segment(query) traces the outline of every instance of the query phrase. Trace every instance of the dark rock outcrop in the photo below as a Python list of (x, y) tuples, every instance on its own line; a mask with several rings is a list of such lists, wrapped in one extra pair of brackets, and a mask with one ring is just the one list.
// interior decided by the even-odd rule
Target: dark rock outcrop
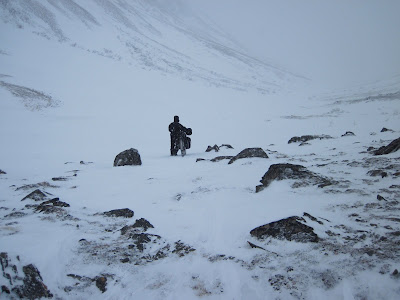
[(307, 221), (303, 218), (295, 216), (291, 217), (267, 224), (256, 228), (250, 231), (251, 235), (259, 239), (263, 239), (269, 237), (284, 240), (300, 242), (304, 243), (311, 242), (315, 243), (319, 241), (319, 237), (314, 233), (313, 228), (304, 224)]
[(353, 132), (349, 131), (346, 132), (346, 133), (342, 135), (342, 137), (349, 136), (355, 136), (355, 134)]
[(230, 144), (223, 144), (219, 147), (221, 148), (234, 149)]
[(395, 132), (391, 129), (388, 129), (384, 127), (385, 128), (381, 128), (383, 129), (379, 132)]
[(3, 174), (8, 174), (6, 172), (0, 169), (0, 175)]
[(125, 209), (117, 209), (106, 212), (103, 213), (103, 215), (110, 217), (118, 217), (131, 218), (134, 216), (134, 212), (131, 210), (127, 208), (123, 208)]
[(115, 158), (113, 166), (116, 167), (116, 166), (135, 165), (142, 165), (142, 163), (140, 155), (137, 149), (132, 148), (127, 150), (126, 150), (118, 154)]
[(389, 145), (380, 147), (378, 150), (374, 151), (374, 155), (384, 155), (392, 153), (398, 151), (400, 148), (400, 138), (396, 138), (398, 139), (393, 140)]
[(248, 158), (256, 158), (254, 157), (261, 158), (268, 158), (268, 156), (266, 152), (261, 148), (247, 148), (243, 150), (238, 154), (231, 159), (228, 164), (232, 164), (234, 162), (239, 159)]
[(304, 143), (311, 140), (318, 139), (322, 140), (323, 139), (332, 139), (332, 137), (328, 135), (305, 135), (298, 137), (299, 136), (292, 137), (288, 142), (288, 144), (293, 143), (301, 142)]
[[(11, 295), (13, 300), (15, 295), (21, 298), (33, 299), (48, 298), (52, 298), (53, 296), (44, 283), (39, 271), (33, 264), (29, 264), (22, 267), (22, 273), (18, 268), (19, 261), (19, 257), (17, 257), (17, 261), (14, 263), (9, 257), (7, 253), (3, 252), (4, 253), (0, 253), (0, 260), (2, 269), (3, 277), (7, 279), (7, 284), (2, 286), (2, 293), (4, 292)], [(21, 275), (25, 275), (22, 277)]]
[(325, 177), (312, 172), (303, 166), (299, 165), (287, 164), (274, 164), (270, 166), (268, 171), (264, 175), (261, 180), (262, 185), (256, 186), (256, 192), (260, 192), (265, 188), (269, 186), (272, 181), (277, 180), (283, 180), (287, 179), (296, 181), (292, 186), (293, 188), (311, 185), (318, 185), (320, 188), (334, 184), (334, 182)]
[(59, 200), (59, 198), (56, 198), (43, 202), (38, 206), (37, 206), (35, 210), (38, 212), (49, 213), (58, 213), (65, 212), (60, 208), (65, 207), (69, 207), (71, 206), (67, 203)]
[(208, 146), (206, 150), (206, 152), (210, 152), (214, 150), (216, 152), (220, 151), (219, 150), (219, 146), (216, 145), (216, 144), (213, 146)]
[(23, 198), (21, 201), (23, 201), (27, 199), (30, 199), (36, 201), (43, 201), (47, 199), (47, 195), (40, 190), (38, 189), (35, 190)]
[(136, 221), (133, 225), (129, 225), (125, 226), (121, 229), (121, 235), (124, 235), (130, 232), (134, 232), (135, 233), (140, 232), (144, 232), (148, 230), (150, 228), (154, 228), (154, 227), (150, 222), (143, 218), (137, 220)]

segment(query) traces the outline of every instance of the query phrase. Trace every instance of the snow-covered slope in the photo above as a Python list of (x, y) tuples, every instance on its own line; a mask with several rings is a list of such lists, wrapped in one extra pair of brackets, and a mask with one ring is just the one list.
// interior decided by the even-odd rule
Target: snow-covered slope
[[(2, 18), (8, 24), (36, 34), (47, 39), (64, 43), (81, 50), (97, 54), (133, 67), (159, 71), (165, 74), (173, 74), (188, 80), (203, 81), (206, 85), (227, 86), (238, 90), (256, 89), (264, 93), (273, 93), (293, 83), (304, 80), (278, 68), (268, 65), (245, 54), (234, 43), (207, 20), (200, 18), (179, 1), (128, 1), (124, 0), (114, 1), (92, 0), (81, 3), (70, 0), (61, 1), (4, 1), (0, 4), (2, 8)], [(7, 44), (3, 45), (3, 51), (7, 52)]]
[[(236, 46), (221, 32), (196, 18), (181, 5), (172, 6), (164, 1), (1, 1), (0, 93), (0, 259), (2, 263), (1, 298), (11, 297), (6, 290), (23, 284), (22, 278), (31, 263), (38, 269), (48, 290), (59, 299), (397, 299), (400, 293), (398, 288), (399, 250), (399, 152), (375, 157), (367, 148), (386, 145), (399, 136), (399, 97), (400, 83), (399, 78), (350, 90), (314, 95), (294, 89), (302, 79), (257, 61), (235, 50)], [(302, 217), (320, 238), (319, 243), (303, 243), (272, 238), (259, 239), (249, 234), (253, 228), (291, 216)], [(299, 164), (332, 183), (319, 188), (307, 181), (277, 180), (257, 194), (256, 186), (272, 164)], [(180, 116), (182, 124), (193, 129), (192, 146), (185, 157), (169, 157), (169, 125), (175, 114)], [(143, 164), (139, 166), (113, 167), (114, 157), (128, 148), (138, 148)], [(261, 147), (270, 158), (245, 158), (228, 165), (228, 160), (209, 161), (217, 156), (232, 156), (249, 147)], [(287, 143), (291, 137), (305, 135), (330, 135), (330, 139), (312, 140), (300, 147), (298, 143)], [(133, 218), (106, 217), (103, 212), (124, 208), (134, 211)], [(143, 218), (150, 222), (154, 228), (122, 230)], [(21, 200), (37, 188), (46, 196), (41, 201)], [(235, 149), (221, 148), (220, 152), (205, 152), (207, 145), (231, 144)], [(351, 130), (355, 135), (341, 136)], [(262, 248), (252, 248), (248, 241)], [(42, 203), (59, 197), (58, 201)]]

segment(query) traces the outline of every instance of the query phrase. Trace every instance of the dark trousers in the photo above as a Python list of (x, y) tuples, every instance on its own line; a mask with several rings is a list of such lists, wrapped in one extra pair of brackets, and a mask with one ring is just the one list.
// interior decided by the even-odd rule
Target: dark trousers
[(176, 156), (178, 152), (179, 148), (179, 136), (171, 135), (171, 146), (170, 150), (171, 152), (171, 156)]

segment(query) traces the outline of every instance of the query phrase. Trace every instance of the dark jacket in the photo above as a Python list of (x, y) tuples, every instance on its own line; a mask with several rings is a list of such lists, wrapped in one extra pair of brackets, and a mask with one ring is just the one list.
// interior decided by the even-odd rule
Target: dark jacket
[(174, 122), (169, 125), (169, 130), (171, 134), (171, 138), (179, 138), (181, 132), (185, 132), (186, 134), (187, 128), (182, 125), (178, 122)]

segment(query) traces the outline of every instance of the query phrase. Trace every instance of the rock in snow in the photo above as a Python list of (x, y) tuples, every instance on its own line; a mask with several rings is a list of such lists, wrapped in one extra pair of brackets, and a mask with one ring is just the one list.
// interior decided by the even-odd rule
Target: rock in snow
[(27, 200), (25, 199), (30, 199), (36, 201), (45, 201), (43, 200), (47, 199), (47, 195), (42, 192), (41, 190), (37, 189), (36, 189), (21, 200), (22, 201)]
[(305, 135), (298, 137), (299, 136), (292, 137), (288, 142), (288, 144), (293, 143), (301, 142), (304, 143), (311, 140), (318, 139), (332, 139), (332, 137), (328, 135)]
[(389, 145), (380, 147), (378, 150), (374, 151), (374, 155), (384, 155), (392, 153), (398, 151), (400, 148), (400, 138), (396, 138), (398, 139), (393, 140)]
[(142, 163), (140, 155), (137, 149), (132, 148), (119, 153), (115, 158), (114, 163), (114, 167), (118, 166), (133, 165), (142, 165)]
[(248, 158), (258, 157), (259, 158), (268, 158), (268, 156), (262, 148), (247, 148), (243, 150), (238, 154), (231, 159), (228, 164), (232, 164), (234, 162), (239, 159)]
[(12, 297), (10, 298), (14, 300), (16, 295), (20, 298), (36, 299), (45, 298), (52, 298), (53, 296), (44, 283), (39, 271), (33, 264), (29, 264), (22, 267), (22, 271), (18, 270), (19, 260), (19, 256), (15, 261), (9, 258), (8, 253), (2, 252), (0, 255), (0, 260), (2, 269), (3, 277), (8, 279), (8, 283), (2, 286), (2, 290), (1, 294), (8, 294)]
[(118, 217), (131, 218), (134, 216), (134, 212), (131, 210), (127, 208), (123, 208), (125, 209), (117, 209), (106, 212), (103, 213), (103, 215), (110, 217)]
[(208, 146), (206, 150), (206, 152), (210, 152), (214, 150), (216, 152), (220, 151), (219, 150), (219, 146), (216, 145), (216, 144), (213, 146)]
[(291, 186), (296, 187), (312, 185), (317, 185), (320, 187), (328, 186), (333, 184), (332, 181), (325, 177), (312, 172), (303, 166), (286, 163), (287, 164), (275, 164), (271, 165), (268, 171), (264, 175), (261, 180), (262, 185), (256, 186), (256, 192), (260, 192), (265, 188), (269, 186), (272, 181), (277, 180), (282, 180), (289, 179), (296, 180), (296, 183)]
[(250, 231), (251, 235), (259, 239), (262, 239), (267, 237), (271, 237), (279, 239), (285, 239), (290, 241), (303, 242), (301, 243), (312, 242), (318, 242), (319, 240), (318, 236), (314, 232), (312, 227), (302, 224), (307, 221), (300, 217), (295, 216), (284, 219), (270, 223), (264, 225), (256, 228)]

